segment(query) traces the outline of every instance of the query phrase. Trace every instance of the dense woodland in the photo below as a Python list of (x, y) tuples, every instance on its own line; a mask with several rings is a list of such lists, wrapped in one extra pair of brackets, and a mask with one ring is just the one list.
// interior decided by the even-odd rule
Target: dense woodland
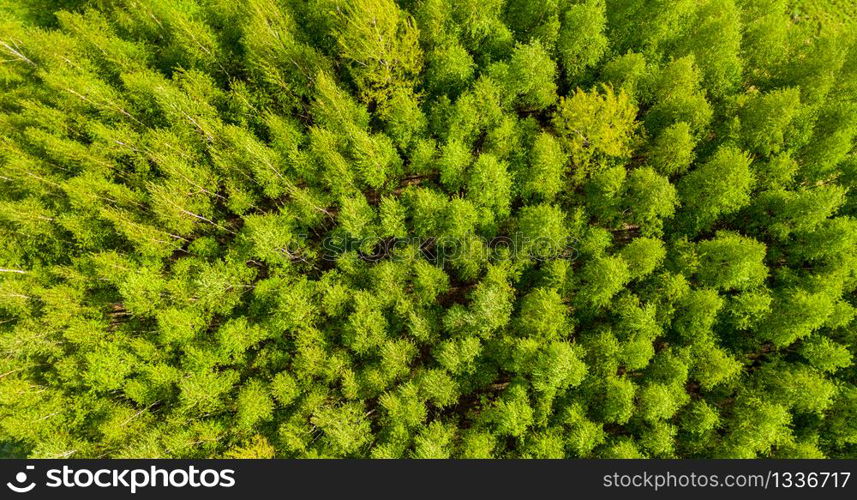
[(854, 1), (718, 0), (1, 0), (0, 22), (0, 455), (36, 457), (257, 457), (468, 458), (857, 457), (857, 147), (857, 52)]

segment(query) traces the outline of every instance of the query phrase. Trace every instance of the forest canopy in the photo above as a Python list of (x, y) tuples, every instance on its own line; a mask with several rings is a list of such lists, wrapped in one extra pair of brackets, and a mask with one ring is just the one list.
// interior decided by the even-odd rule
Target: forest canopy
[(734, 0), (0, 0), (0, 456), (48, 458), (213, 457), (496, 458), (857, 458), (857, 53), (854, 1)]

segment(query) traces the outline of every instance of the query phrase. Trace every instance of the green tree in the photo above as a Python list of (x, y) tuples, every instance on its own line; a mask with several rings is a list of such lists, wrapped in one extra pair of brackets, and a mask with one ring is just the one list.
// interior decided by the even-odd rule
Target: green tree
[(705, 163), (683, 177), (678, 185), (679, 196), (682, 202), (682, 214), (691, 229), (701, 229), (709, 227), (720, 218), (731, 214), (749, 204), (751, 192), (755, 184), (755, 178), (750, 168), (751, 160), (740, 150), (730, 147), (722, 147)]
[(852, 2), (788, 0), (357, 0), (129, 1), (0, 2), (0, 381), (0, 458), (53, 458), (854, 458), (857, 444), (857, 373), (854, 368), (857, 276), (857, 28)]
[(413, 88), (414, 78), (422, 68), (422, 53), (418, 44), (419, 30), (412, 19), (391, 0), (355, 0), (346, 2), (337, 10), (338, 24), (335, 35), (340, 50), (339, 55), (350, 63), (349, 68), (364, 101), (385, 102), (394, 90)]
[(601, 59), (607, 50), (609, 42), (605, 34), (606, 16), (606, 7), (603, 1), (588, 1), (571, 5), (562, 13), (561, 25), (557, 42), (557, 50), (568, 81), (573, 83), (580, 79), (586, 70), (596, 65)]
[(553, 123), (571, 157), (574, 169), (571, 177), (579, 183), (599, 168), (600, 162), (614, 158), (623, 159), (630, 155), (636, 124), (635, 119), (637, 111), (628, 96), (623, 92), (615, 93), (609, 86), (601, 92), (595, 91), (587, 92), (577, 89), (572, 96), (561, 98), (553, 119)]

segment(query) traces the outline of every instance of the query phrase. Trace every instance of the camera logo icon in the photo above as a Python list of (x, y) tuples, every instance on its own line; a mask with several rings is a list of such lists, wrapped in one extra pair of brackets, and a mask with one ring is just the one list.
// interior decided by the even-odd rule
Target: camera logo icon
[[(35, 481), (28, 484), (24, 484), (28, 481), (28, 476), (26, 472), (22, 471), (15, 475), (15, 483), (11, 482), (7, 482), (7, 487), (14, 492), (19, 493), (26, 493), (34, 489), (36, 485)], [(26, 470), (33, 470), (35, 466), (30, 465), (26, 466)]]

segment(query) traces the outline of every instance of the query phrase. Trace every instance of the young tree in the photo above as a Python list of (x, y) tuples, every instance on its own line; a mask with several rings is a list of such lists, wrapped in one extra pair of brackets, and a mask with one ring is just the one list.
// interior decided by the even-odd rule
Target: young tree
[(648, 162), (656, 171), (662, 175), (670, 176), (684, 173), (691, 164), (695, 158), (694, 149), (696, 142), (691, 132), (690, 126), (685, 122), (678, 122), (664, 129), (654, 140), (648, 154)]
[(637, 111), (627, 94), (621, 91), (617, 94), (609, 87), (605, 87), (602, 92), (597, 91), (587, 92), (577, 89), (572, 96), (561, 98), (556, 112), (553, 118), (553, 124), (571, 157), (574, 168), (571, 178), (579, 184), (593, 172), (598, 170), (603, 161), (614, 159), (623, 159), (629, 156), (636, 126), (635, 118)]
[(590, 306), (599, 307), (605, 307), (614, 295), (620, 291), (630, 278), (628, 265), (621, 257), (605, 256), (591, 260), (582, 268), (581, 275), (582, 285), (579, 292), (579, 300)]
[(540, 111), (554, 104), (557, 98), (556, 93), (556, 67), (548, 52), (537, 39), (528, 45), (516, 45), (502, 79), (511, 94), (515, 96), (515, 100), (519, 107), (525, 110)]
[(606, 25), (606, 7), (604, 3), (596, 0), (569, 5), (562, 14), (561, 25), (557, 42), (557, 50), (568, 81), (574, 83), (580, 79), (586, 70), (596, 65), (601, 59), (607, 50), (609, 41), (604, 32)]
[(467, 198), (473, 202), (480, 210), (481, 220), (481, 228), (490, 233), (494, 232), (494, 227), (505, 219), (510, 213), (512, 182), (506, 164), (490, 154), (481, 154), (472, 167), (467, 184)]
[(522, 299), (521, 308), (517, 322), (521, 334), (547, 340), (555, 340), (564, 336), (569, 328), (566, 320), (567, 306), (562, 303), (562, 299), (554, 289), (535, 289)]
[(419, 30), (412, 19), (391, 0), (353, 0), (345, 3), (337, 13), (337, 27), (335, 33), (341, 57), (350, 63), (349, 70), (357, 85), (364, 102), (383, 102), (390, 98), (390, 94), (397, 89), (413, 88), (415, 75), (420, 72), (422, 65), (422, 53), (418, 44)]
[(567, 157), (557, 139), (551, 134), (543, 132), (536, 137), (529, 155), (530, 164), (528, 169), (524, 171), (520, 189), (522, 196), (550, 202), (561, 192), (566, 185), (566, 171)]
[(698, 280), (705, 286), (721, 290), (742, 290), (751, 289), (762, 284), (767, 276), (768, 270), (764, 263), (766, 252), (765, 245), (750, 238), (731, 233), (718, 232), (715, 238), (703, 241), (698, 244), (699, 266), (697, 272)]
[(681, 214), (691, 230), (701, 230), (709, 227), (721, 217), (732, 214), (749, 204), (751, 192), (755, 184), (755, 178), (750, 168), (751, 160), (740, 150), (730, 147), (720, 147), (708, 161), (683, 177), (678, 185), (679, 196), (682, 202)]
[(666, 256), (666, 250), (661, 240), (645, 237), (641, 237), (633, 240), (621, 250), (620, 255), (627, 264), (631, 279), (638, 279), (648, 275), (655, 271), (661, 264)]
[(675, 187), (664, 177), (647, 167), (642, 167), (631, 172), (628, 177), (622, 205), (626, 213), (630, 212), (629, 218), (632, 223), (640, 227), (641, 233), (647, 236), (661, 235), (663, 220), (672, 216), (679, 202)]
[(518, 227), (520, 239), (518, 251), (522, 253), (521, 257), (527, 259), (544, 260), (559, 257), (567, 250), (570, 234), (567, 227), (563, 211), (554, 205), (540, 204), (521, 208), (519, 212)]

